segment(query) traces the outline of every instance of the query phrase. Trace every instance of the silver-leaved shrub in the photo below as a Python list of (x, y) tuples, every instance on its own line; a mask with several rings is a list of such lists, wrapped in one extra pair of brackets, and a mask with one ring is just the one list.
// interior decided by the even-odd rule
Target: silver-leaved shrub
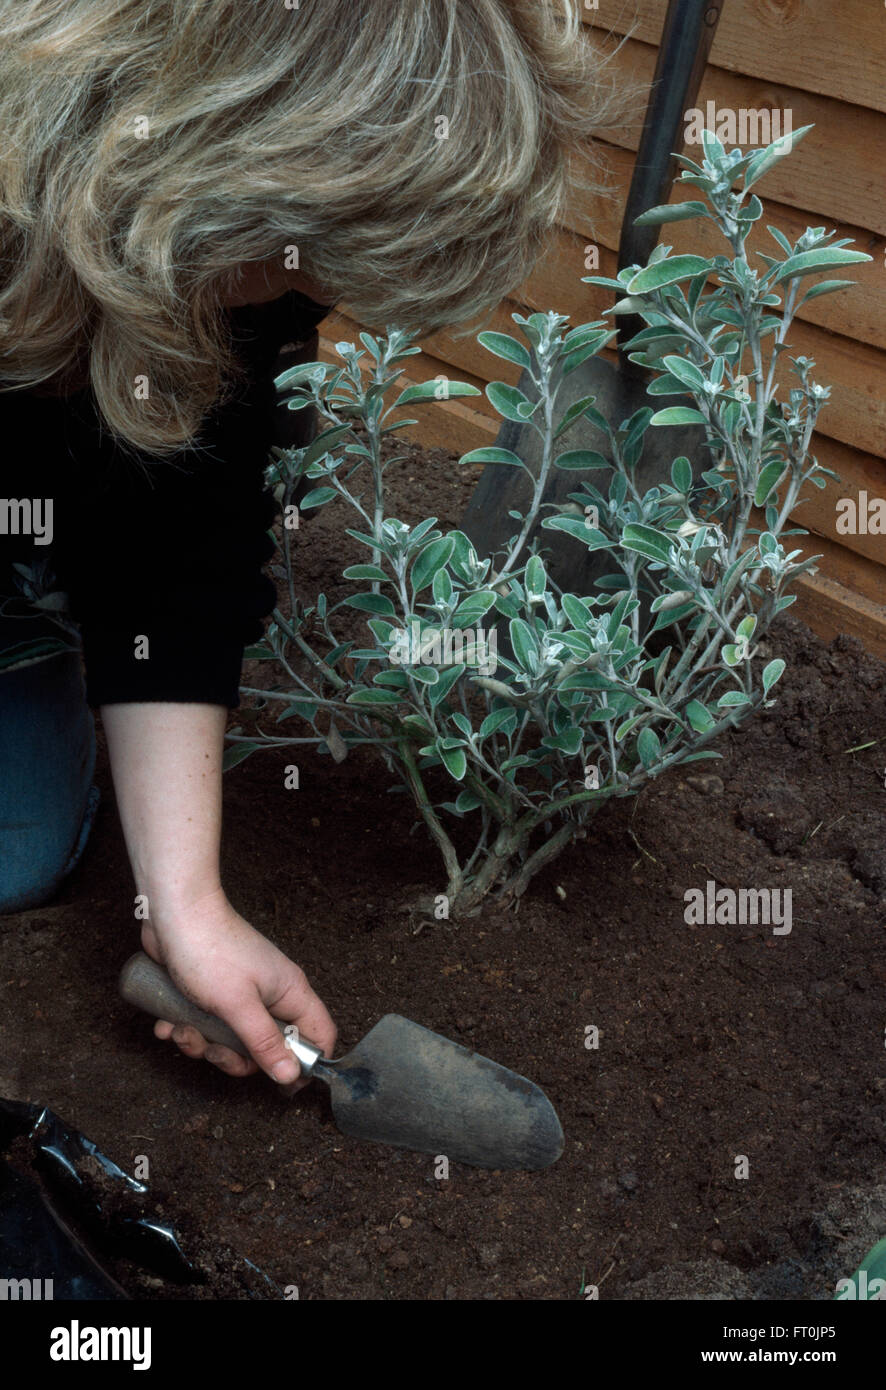
[[(356, 744), (375, 747), (395, 780), (407, 788), (445, 862), (444, 912), (460, 916), (476, 910), (488, 893), (513, 902), (542, 867), (585, 832), (590, 818), (612, 797), (630, 796), (674, 764), (720, 756), (707, 745), (771, 699), (786, 663), (760, 655), (760, 638), (793, 600), (790, 587), (814, 562), (782, 544), (787, 523), (806, 484), (824, 487), (826, 472), (808, 450), (828, 389), (814, 381), (810, 359), (790, 358), (795, 383), (780, 400), (775, 373), (799, 305), (851, 282), (833, 279), (802, 288), (812, 273), (869, 259), (821, 228), (808, 228), (795, 245), (770, 226), (776, 256), (747, 259), (745, 240), (764, 209), (751, 188), (809, 127), (756, 152), (730, 151), (705, 131), (701, 165), (684, 158), (682, 177), (706, 199), (652, 209), (641, 220), (660, 223), (697, 216), (717, 223), (732, 255), (675, 255), (659, 244), (645, 267), (628, 267), (615, 279), (586, 277), (619, 295), (612, 312), (639, 314), (647, 327), (631, 341), (638, 362), (655, 372), (649, 405), (626, 421), (606, 421), (588, 396), (558, 411), (559, 383), (615, 336), (603, 321), (573, 327), (558, 313), (513, 314), (524, 342), (498, 332), (479, 335), (484, 347), (531, 373), (534, 400), (507, 383), (491, 382), (486, 395), (499, 414), (539, 432), (542, 464), (532, 475), (532, 503), (503, 553), (479, 557), (463, 531), (440, 532), (433, 516), (408, 523), (387, 514), (382, 440), (411, 421), (394, 416), (404, 405), (479, 394), (472, 385), (440, 380), (397, 388), (403, 361), (420, 351), (402, 331), (336, 345), (344, 365), (313, 362), (284, 373), (276, 382), (292, 410), (314, 405), (326, 425), (306, 450), (277, 451), (267, 473), (284, 507), (279, 574), (286, 575), (289, 611), (276, 610), (264, 644), (249, 653), (274, 662), (275, 684), (244, 691), (277, 716), (277, 732), (234, 733), (228, 764), (264, 746), (317, 744), (339, 761)], [(351, 591), (337, 603), (302, 601), (292, 553), (293, 494), (306, 477), (314, 484), (299, 504), (301, 512), (337, 503), (354, 523), (345, 532), (365, 548), (365, 561), (343, 570)], [(565, 532), (579, 548), (606, 550), (613, 570), (588, 593), (563, 592), (552, 581), (532, 533), (541, 514), (543, 528)], [(640, 492), (634, 481), (646, 430), (673, 423), (704, 425), (708, 459), (674, 458), (669, 481)], [(576, 490), (556, 512), (539, 511), (552, 467), (574, 471)], [(563, 446), (579, 416), (596, 426), (608, 457)], [(460, 460), (527, 466), (509, 450), (485, 448)], [(345, 609), (360, 614), (364, 640), (341, 634)], [(594, 469), (616, 465), (606, 495), (593, 486)], [(680, 403), (654, 410), (658, 395), (673, 395)], [(753, 507), (762, 508), (766, 529), (752, 527)]]

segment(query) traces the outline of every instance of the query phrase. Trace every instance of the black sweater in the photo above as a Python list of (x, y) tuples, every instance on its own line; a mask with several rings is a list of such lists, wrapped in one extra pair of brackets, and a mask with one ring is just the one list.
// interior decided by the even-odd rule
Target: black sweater
[[(248, 378), (233, 400), (206, 415), (196, 444), (165, 460), (141, 453), (134, 462), (102, 428), (90, 388), (63, 399), (19, 391), (0, 393), (0, 596), (16, 592), (10, 565), (16, 561), (29, 565), (48, 556), (59, 589), (68, 594), (71, 615), (80, 626), (84, 651), (88, 700), (91, 705), (136, 701), (206, 702), (236, 708), (244, 644), (256, 640), (275, 601), (274, 585), (261, 569), (275, 548), (269, 534), (275, 506), (262, 478), (275, 433), (274, 365), (282, 344), (307, 340), (328, 310), (293, 290), (270, 303), (228, 310), (234, 348), (247, 366)], [(52, 546), (36, 546), (32, 536), (6, 535), (7, 498), (53, 498)], [(148, 659), (136, 659), (136, 642), (148, 638)]]

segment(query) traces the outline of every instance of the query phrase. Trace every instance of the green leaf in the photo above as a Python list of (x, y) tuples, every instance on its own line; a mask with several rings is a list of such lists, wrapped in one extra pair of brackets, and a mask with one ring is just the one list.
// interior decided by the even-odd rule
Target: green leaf
[(304, 511), (319, 506), (323, 505), (337, 496), (336, 489), (332, 487), (324, 487), (310, 490), (302, 499), (300, 503), (300, 510)]
[(622, 547), (633, 552), (639, 553), (655, 561), (669, 564), (670, 542), (665, 535), (648, 526), (640, 524), (629, 524), (624, 530), (621, 539)]
[(364, 545), (372, 549), (380, 549), (387, 553), (387, 544), (383, 538), (378, 538), (362, 533), (350, 528), (345, 528), (345, 534), (359, 541)]
[(459, 465), (479, 463), (496, 463), (517, 466), (525, 466), (517, 454), (507, 449), (490, 446), (474, 450), (458, 459)]
[(671, 477), (673, 485), (677, 491), (683, 494), (688, 494), (692, 487), (693, 481), (692, 467), (688, 459), (683, 455), (673, 460), (671, 468)]
[(827, 268), (870, 261), (872, 257), (864, 253), (836, 247), (822, 247), (822, 248), (805, 252), (792, 256), (781, 265), (773, 280), (773, 284)]
[(376, 673), (373, 677), (374, 684), (395, 689), (403, 689), (408, 687), (408, 678), (406, 672), (402, 670), (384, 670)]
[(432, 593), (435, 604), (446, 608), (451, 602), (454, 591), (450, 575), (446, 569), (442, 568), (435, 573), (432, 585)]
[(600, 276), (581, 277), (582, 283), (586, 283), (601, 287), (612, 289), (620, 293), (623, 289), (623, 285), (621, 281), (610, 277)]
[(431, 707), (435, 709), (442, 702), (464, 673), (466, 669), (465, 664), (457, 664), (441, 671), (437, 683), (430, 688), (429, 695)]
[[(485, 391), (487, 397), (497, 412), (505, 418), (517, 423), (524, 423), (532, 409), (531, 403), (521, 390), (502, 382), (494, 381), (487, 384)], [(518, 409), (522, 406), (523, 410)]]
[(590, 616), (590, 609), (581, 599), (569, 593), (564, 593), (561, 597), (561, 605), (564, 612), (573, 626), (580, 631), (587, 628)]
[(347, 703), (362, 706), (371, 706), (394, 705), (401, 703), (401, 697), (394, 692), (380, 689), (368, 689), (360, 688), (350, 693), (347, 698)]
[(804, 137), (812, 127), (811, 124), (788, 133), (772, 143), (754, 156), (747, 168), (744, 181), (744, 190), (747, 190), (781, 159), (791, 152), (794, 144)]
[[(332, 364), (324, 362), (309, 362), (299, 364), (287, 370), (274, 379), (277, 392), (284, 393), (293, 386), (297, 384), (303, 384), (311, 377), (325, 378), (334, 369)], [(309, 399), (308, 404), (312, 403)]]
[(647, 770), (661, 759), (661, 749), (660, 740), (652, 728), (647, 726), (640, 733), (637, 743), (637, 751), (643, 765)]
[(653, 292), (711, 269), (711, 262), (697, 255), (677, 255), (648, 266), (636, 274), (629, 282), (626, 288), (629, 297)]
[(738, 221), (742, 223), (752, 223), (758, 220), (762, 216), (763, 210), (763, 206), (757, 195), (752, 195), (747, 205), (740, 210), (738, 214)]
[(704, 127), (701, 133), (701, 141), (703, 152), (708, 163), (714, 166), (722, 165), (725, 159), (725, 148), (714, 132)]
[(440, 676), (439, 670), (436, 667), (423, 665), (418, 665), (410, 668), (414, 679), (418, 680), (422, 684), (428, 687), (435, 687), (439, 684)]
[(718, 708), (740, 707), (751, 703), (750, 697), (742, 691), (732, 690), (723, 695), (717, 702)]
[(583, 734), (581, 729), (576, 726), (562, 733), (546, 737), (541, 740), (542, 746), (554, 750), (561, 751), (570, 756), (577, 755), (583, 743)]
[(381, 618), (372, 618), (367, 621), (367, 625), (370, 629), (378, 642), (383, 646), (390, 640), (391, 635), (395, 630), (394, 625)]
[(651, 381), (647, 388), (647, 394), (654, 396), (673, 394), (687, 394), (689, 390), (685, 383), (670, 373), (663, 373)]
[(675, 608), (658, 612), (655, 625), (649, 631), (655, 633), (673, 624), (681, 622), (697, 609), (696, 601), (694, 599)]
[(715, 720), (706, 706), (697, 700), (692, 700), (687, 703), (684, 713), (692, 728), (697, 732), (704, 732), (714, 724)]
[(695, 364), (684, 358), (674, 355), (665, 355), (662, 360), (662, 365), (676, 377), (693, 391), (702, 391), (706, 377)]
[(465, 383), (444, 379), (445, 393), (437, 396), (442, 384), (435, 379), (425, 382), (412, 384), (406, 387), (393, 404), (394, 409), (414, 401), (446, 400), (467, 396), (477, 396), (481, 394), (478, 388)]
[(763, 506), (784, 473), (787, 466), (783, 461), (777, 460), (768, 464), (761, 470), (755, 491), (754, 500), (756, 506)]
[(314, 720), (319, 706), (315, 703), (306, 700), (302, 701), (296, 700), (289, 704), (278, 717), (276, 721), (278, 723), (293, 716), (296, 716), (310, 723)]
[(246, 646), (243, 653), (244, 659), (266, 660), (275, 658), (275, 653), (268, 646), (261, 644)]
[(787, 237), (776, 227), (767, 224), (767, 229), (772, 236), (781, 248), (789, 256), (793, 253), (793, 249)]
[(587, 526), (586, 522), (574, 516), (556, 515), (542, 519), (542, 528), (560, 530), (581, 540), (587, 545), (589, 551), (610, 548), (613, 543), (603, 533), (592, 527)]
[(616, 335), (616, 329), (608, 329), (599, 333), (594, 337), (577, 346), (570, 352), (564, 353), (561, 364), (563, 377), (567, 376), (578, 366), (599, 351), (605, 344), (613, 339)]
[(488, 590), (481, 590), (467, 595), (459, 605), (453, 617), (453, 626), (457, 628), (464, 628), (472, 626), (490, 610), (497, 601), (498, 596), (495, 592)]
[[(517, 719), (516, 711), (512, 708), (500, 709), (493, 711), (483, 719), (479, 732), (479, 737), (484, 740), (502, 728), (507, 734), (512, 733), (516, 727)], [(507, 729), (503, 728), (508, 725)]]
[(389, 577), (380, 567), (369, 564), (359, 564), (349, 567), (343, 571), (343, 577), (348, 579), (391, 582)]
[(364, 345), (377, 362), (381, 355), (378, 343), (374, 337), (367, 333), (360, 331), (359, 336)]
[(388, 596), (380, 594), (366, 593), (353, 596), (344, 600), (344, 604), (360, 611), (367, 612), (386, 617), (396, 617), (396, 610), (392, 601)]
[(703, 414), (696, 409), (682, 406), (675, 406), (666, 408), (655, 413), (652, 417), (650, 422), (652, 426), (703, 424), (707, 423)]
[(447, 564), (453, 553), (455, 542), (453, 537), (449, 535), (433, 541), (422, 549), (413, 564), (411, 572), (411, 580), (415, 593), (420, 592), (431, 583), (436, 572)]
[(565, 645), (573, 657), (581, 661), (587, 660), (593, 653), (592, 642), (586, 633), (571, 630), (557, 634), (557, 639)]
[(253, 742), (243, 743), (239, 742), (226, 747), (223, 754), (222, 770), (226, 771), (243, 761), (259, 748), (259, 744)]
[(575, 421), (594, 405), (596, 397), (591, 395), (581, 398), (573, 403), (564, 413), (553, 437), (557, 438), (563, 434)]
[(477, 341), (496, 356), (506, 359), (526, 369), (531, 369), (531, 357), (526, 348), (517, 340), (507, 335), (496, 332), (482, 332), (477, 337)]
[(612, 467), (611, 462), (598, 452), (587, 450), (576, 450), (566, 452), (555, 458), (554, 463), (556, 468), (568, 471), (590, 470)]
[(469, 812), (476, 809), (482, 805), (482, 799), (469, 789), (465, 789), (461, 791), (456, 799), (456, 806), (459, 812), (464, 813)]
[(659, 225), (672, 222), (686, 220), (701, 216), (710, 217), (710, 212), (704, 203), (697, 201), (685, 201), (680, 203), (656, 206), (643, 213), (634, 220), (634, 225), (639, 227)]
[(334, 426), (321, 432), (308, 447), (302, 459), (302, 466), (306, 467), (324, 457), (330, 450), (333, 445), (350, 432), (350, 425)]
[(523, 619), (517, 618), (512, 620), (509, 625), (509, 633), (516, 660), (523, 670), (527, 672), (534, 672), (537, 653), (537, 644), (531, 628)]
[(764, 693), (767, 694), (773, 685), (779, 680), (785, 669), (786, 663), (781, 659), (774, 659), (767, 664), (762, 673), (762, 680)]
[(463, 531), (456, 530), (448, 533), (454, 545), (450, 566), (453, 571), (463, 582), (468, 583), (472, 579), (471, 556), (476, 554), (468, 537)]
[(836, 279), (819, 282), (806, 291), (799, 303), (798, 307), (816, 297), (852, 286), (857, 282), (845, 280)]
[(461, 747), (451, 748), (442, 747), (438, 742), (438, 749), (440, 757), (449, 774), (457, 781), (462, 781), (467, 771), (467, 760), (464, 751)]
[(540, 597), (545, 593), (547, 586), (547, 578), (544, 565), (539, 556), (533, 555), (527, 563), (524, 580), (528, 595), (535, 597)]
[(623, 742), (630, 732), (645, 716), (642, 713), (629, 719), (620, 725), (615, 732), (615, 739), (618, 743)]

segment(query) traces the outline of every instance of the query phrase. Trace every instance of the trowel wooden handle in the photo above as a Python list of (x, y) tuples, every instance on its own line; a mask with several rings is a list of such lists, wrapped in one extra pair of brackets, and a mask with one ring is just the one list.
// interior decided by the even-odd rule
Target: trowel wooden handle
[[(194, 1027), (211, 1042), (223, 1045), (246, 1057), (250, 1055), (244, 1044), (223, 1020), (203, 1010), (180, 992), (163, 967), (142, 952), (137, 952), (122, 967), (119, 982), (120, 995), (128, 1002), (154, 1017)], [(277, 1020), (280, 1030), (286, 1037), (287, 1045), (299, 1062), (303, 1076), (309, 1076), (322, 1053), (321, 1049), (302, 1037), (285, 1035), (287, 1025)]]

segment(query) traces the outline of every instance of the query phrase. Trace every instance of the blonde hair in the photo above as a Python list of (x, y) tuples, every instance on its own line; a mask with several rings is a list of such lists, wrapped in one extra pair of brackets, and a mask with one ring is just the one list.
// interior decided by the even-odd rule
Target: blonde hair
[[(602, 54), (584, 37), (577, 0), (302, 0), (295, 9), (283, 0), (0, 0), (0, 374), (6, 390), (41, 385), (58, 393), (91, 385), (105, 424), (121, 442), (163, 456), (195, 438), (203, 417), (239, 377), (222, 300), (238, 266), (298, 250), (299, 264), (364, 322), (426, 333), (477, 318), (526, 278), (576, 179), (572, 156), (583, 145), (586, 190), (606, 187), (592, 134), (625, 108)], [(147, 400), (135, 397), (137, 376), (151, 384)]]

